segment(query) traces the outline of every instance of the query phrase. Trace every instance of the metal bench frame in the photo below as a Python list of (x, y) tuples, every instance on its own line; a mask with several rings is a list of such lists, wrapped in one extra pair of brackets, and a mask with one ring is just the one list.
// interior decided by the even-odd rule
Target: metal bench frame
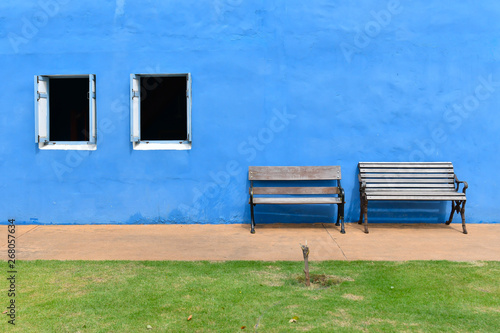
[[(467, 234), (465, 222), (465, 211), (467, 182), (458, 180), (451, 162), (368, 162), (358, 162), (359, 172), (358, 176), (360, 189), (360, 218), (358, 223), (362, 224), (364, 216), (364, 231), (368, 234), (368, 201), (395, 201), (451, 201), (451, 211), (447, 226), (451, 223), (455, 212), (461, 214), (463, 233)], [(459, 191), (460, 184), (464, 185), (461, 193)]]
[[(251, 210), (251, 233), (255, 233), (254, 206), (258, 204), (338, 204), (336, 226), (341, 225), (341, 233), (345, 233), (344, 222), (344, 215), (345, 193), (341, 185), (341, 175), (340, 166), (249, 166), (249, 175), (250, 185), (249, 189), (250, 197), (249, 202)], [(268, 181), (292, 183), (298, 181), (308, 181), (336, 181), (338, 186), (332, 187), (322, 186), (318, 187), (306, 186), (286, 186), (273, 187), (259, 186), (254, 186), (254, 181), (264, 183)]]

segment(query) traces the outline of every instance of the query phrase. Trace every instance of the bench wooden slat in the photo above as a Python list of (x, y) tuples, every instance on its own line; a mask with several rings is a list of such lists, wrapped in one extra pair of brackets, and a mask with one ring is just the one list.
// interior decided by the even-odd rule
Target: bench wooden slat
[(368, 183), (366, 184), (366, 188), (386, 188), (391, 187), (398, 188), (396, 187), (407, 188), (455, 188), (454, 184), (450, 182), (451, 183), (444, 183), (446, 184), (438, 183), (427, 184), (415, 183), (410, 184), (404, 183), (372, 183)]
[(438, 169), (433, 168), (411, 169), (406, 169), (400, 168), (402, 169), (395, 168), (387, 169), (375, 168), (373, 169), (363, 168), (359, 170), (362, 174), (365, 173), (371, 172), (373, 173), (377, 172), (398, 173), (440, 173), (438, 172), (447, 173), (453, 173), (453, 169), (448, 168)]
[(415, 196), (424, 196), (422, 195), (436, 196), (440, 195), (441, 196), (464, 196), (463, 193), (456, 192), (450, 191), (422, 191), (418, 190), (404, 191), (398, 190), (400, 191), (389, 190), (387, 191), (365, 192), (370, 196), (376, 196), (380, 195), (385, 196), (404, 196), (408, 195)]
[(403, 163), (397, 162), (359, 162), (359, 168), (378, 167), (382, 167), (389, 168), (393, 167), (400, 168), (452, 168), (453, 166), (451, 162), (401, 162)]
[(443, 178), (441, 179), (389, 179), (391, 180), (383, 179), (363, 179), (367, 184), (372, 183), (429, 183), (427, 184), (436, 183), (447, 183), (449, 184), (454, 182), (454, 179)]
[(413, 196), (409, 195), (405, 196), (383, 196), (367, 195), (367, 199), (370, 200), (397, 200), (406, 201), (404, 200), (410, 201), (414, 200), (425, 201), (442, 201), (461, 200), (465, 200), (465, 195), (461, 196), (427, 196), (429, 195), (421, 196)]
[(274, 167), (260, 166), (249, 166), (249, 180), (323, 180), (336, 180), (341, 179), (341, 175), (340, 166), (317, 166), (311, 167), (289, 166), (278, 166)]
[(339, 204), (342, 202), (341, 198), (335, 197), (315, 197), (299, 198), (301, 197), (293, 198), (277, 198), (275, 197), (271, 198), (259, 197), (253, 199), (254, 204)]
[(420, 173), (419, 174), (411, 173), (397, 174), (399, 173), (397, 173), (362, 173), (361, 176), (363, 178), (418, 178), (449, 178), (453, 179), (455, 174), (451, 173), (426, 174)]
[(454, 189), (432, 188), (377, 188), (373, 189), (371, 188), (367, 188), (365, 192), (368, 194), (369, 193), (384, 193), (389, 192), (410, 193), (420, 192), (429, 193), (437, 193), (435, 192), (444, 193), (457, 193)]
[(298, 195), (302, 194), (306, 195), (323, 194), (339, 194), (339, 190), (338, 187), (253, 187), (253, 191), (254, 195), (270, 195), (274, 194), (279, 195), (288, 195), (286, 194), (294, 195), (294, 194)]

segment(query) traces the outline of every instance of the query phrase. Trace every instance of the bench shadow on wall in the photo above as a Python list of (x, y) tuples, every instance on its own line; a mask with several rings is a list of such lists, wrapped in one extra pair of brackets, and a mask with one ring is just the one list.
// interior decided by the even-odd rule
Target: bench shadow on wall
[[(440, 201), (410, 201), (406, 202), (402, 201), (393, 202), (389, 201), (370, 201), (368, 205), (368, 223), (434, 223), (443, 223), (448, 220), (452, 204), (448, 201), (438, 202)], [(355, 222), (359, 221), (360, 211), (360, 200), (359, 191), (358, 170), (354, 169), (353, 179), (355, 186), (353, 186), (350, 195), (346, 193), (347, 200), (346, 207), (346, 222)], [(455, 215), (454, 222), (460, 221)]]
[[(255, 220), (257, 225), (261, 224), (282, 223), (291, 223), (296, 224), (311, 223), (335, 223), (337, 214), (337, 205), (326, 205), (257, 205), (255, 208)], [(247, 216), (250, 216), (250, 207), (246, 207), (248, 212)]]

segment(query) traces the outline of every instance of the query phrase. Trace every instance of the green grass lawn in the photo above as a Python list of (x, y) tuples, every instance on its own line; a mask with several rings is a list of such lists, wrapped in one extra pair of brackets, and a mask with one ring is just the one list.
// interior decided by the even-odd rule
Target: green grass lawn
[[(142, 262), (120, 261), (26, 261), (17, 263), (16, 300), (17, 317), (15, 328), (7, 324), (8, 318), (3, 314), (0, 324), (0, 331), (47, 332), (241, 332), (249, 331), (270, 332), (312, 331), (319, 332), (500, 332), (500, 262), (457, 262), (435, 261), (391, 262), (310, 262), (311, 273), (325, 274), (340, 282), (326, 287), (318, 284), (306, 287), (297, 280), (302, 274), (303, 262)], [(4, 312), (9, 300), (7, 280), (2, 278), (1, 303)], [(295, 316), (297, 321), (289, 322)]]

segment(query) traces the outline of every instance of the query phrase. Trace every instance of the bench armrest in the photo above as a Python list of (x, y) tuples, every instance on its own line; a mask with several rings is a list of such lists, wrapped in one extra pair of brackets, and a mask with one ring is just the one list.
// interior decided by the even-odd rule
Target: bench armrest
[(456, 189), (458, 193), (459, 188), (459, 184), (463, 183), (463, 188), (462, 192), (465, 194), (468, 187), (468, 183), (465, 181), (459, 181), (456, 175), (455, 174)]
[(339, 195), (342, 199), (342, 203), (345, 203), (345, 192), (341, 185), (341, 180), (339, 179), (336, 181), (339, 183), (337, 183), (339, 190)]
[(250, 196), (249, 202), (252, 206), (253, 204), (253, 195), (254, 197), (253, 190), (253, 184), (251, 184), (249, 188), (249, 192)]
[(362, 174), (358, 174), (359, 186), (359, 188), (360, 192), (364, 192), (366, 188), (366, 182), (362, 180), (361, 175)]
[(366, 182), (364, 181), (360, 181), (359, 187), (359, 191), (361, 192), (365, 192), (366, 188)]

